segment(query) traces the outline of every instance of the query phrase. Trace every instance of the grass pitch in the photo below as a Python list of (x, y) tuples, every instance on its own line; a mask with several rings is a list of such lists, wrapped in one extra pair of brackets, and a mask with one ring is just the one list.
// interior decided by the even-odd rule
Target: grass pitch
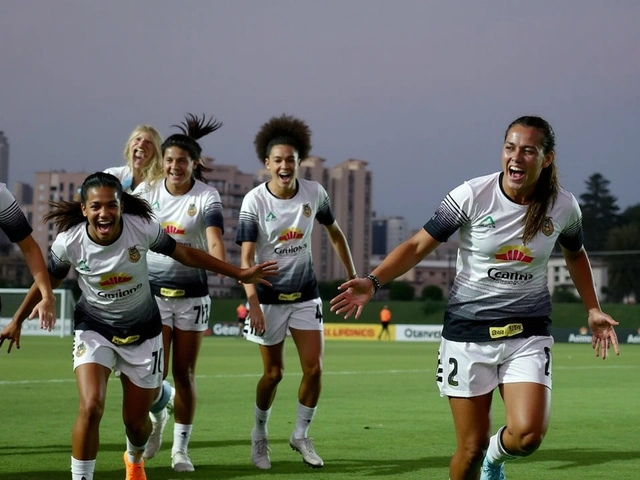
[[(332, 341), (326, 343), (323, 389), (318, 411), (310, 432), (326, 467), (316, 472), (304, 466), (299, 455), (287, 445), (294, 424), (300, 371), (293, 343), (287, 343), (287, 368), (274, 405), (269, 426), (272, 466), (271, 471), (258, 471), (251, 465), (249, 435), (253, 422), (254, 389), (262, 366), (256, 346), (236, 338), (205, 338), (198, 367), (199, 404), (189, 452), (196, 467), (195, 473), (174, 473), (170, 467), (172, 420), (166, 427), (162, 451), (145, 466), (149, 480), (238, 479), (284, 479), (321, 477), (327, 480), (358, 479), (448, 479), (448, 463), (456, 442), (447, 400), (440, 398), (434, 381), (438, 344)], [(640, 408), (640, 346), (625, 345), (621, 356), (603, 361), (594, 357), (589, 345), (558, 344), (554, 345), (554, 383), (551, 426), (541, 449), (531, 457), (506, 464), (507, 479), (601, 480), (640, 479)], [(71, 338), (23, 337), (22, 348), (7, 355), (5, 345), (0, 356), (0, 480), (70, 480), (70, 438), (77, 407), (77, 390), (71, 370)], [(95, 474), (95, 480), (123, 480), (122, 454), (125, 447), (121, 412), (121, 389), (118, 379), (111, 378), (101, 430), (101, 443)], [(496, 393), (493, 416), (495, 428), (500, 425), (504, 416), (501, 400)]]

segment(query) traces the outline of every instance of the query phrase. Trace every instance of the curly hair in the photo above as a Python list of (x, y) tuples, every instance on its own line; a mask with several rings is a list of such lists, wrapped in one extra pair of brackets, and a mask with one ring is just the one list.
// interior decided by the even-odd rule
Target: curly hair
[(272, 117), (269, 121), (262, 125), (254, 140), (255, 150), (259, 160), (262, 162), (268, 157), (273, 146), (278, 145), (288, 145), (292, 147), (297, 151), (298, 155), (301, 160), (307, 158), (311, 149), (311, 131), (308, 125), (303, 121), (290, 115), (283, 114), (278, 117)]

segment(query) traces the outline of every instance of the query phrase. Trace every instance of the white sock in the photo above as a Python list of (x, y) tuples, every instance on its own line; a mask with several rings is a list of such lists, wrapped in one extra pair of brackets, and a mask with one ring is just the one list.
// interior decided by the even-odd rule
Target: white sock
[(183, 424), (175, 423), (173, 433), (173, 440), (172, 455), (179, 451), (187, 452), (193, 425), (187, 425)]
[(486, 455), (488, 461), (493, 464), (501, 464), (508, 460), (515, 459), (517, 457), (508, 453), (505, 448), (502, 441), (502, 434), (506, 427), (505, 425), (499, 429), (497, 433), (490, 438), (489, 446)]
[(149, 414), (152, 422), (155, 423), (159, 423), (164, 421), (168, 417), (168, 413), (166, 408), (163, 408), (159, 413), (155, 413), (151, 412)]
[(267, 425), (271, 412), (271, 408), (265, 411), (261, 409), (254, 405), (254, 419), (255, 417), (254, 434), (255, 440), (267, 438), (268, 434)]
[(142, 460), (142, 456), (144, 451), (146, 447), (146, 443), (142, 446), (134, 446), (128, 438), (126, 439), (127, 449), (128, 461), (132, 463), (140, 463)]
[(78, 460), (72, 457), (71, 458), (71, 466), (72, 480), (93, 480), (93, 477), (95, 468), (96, 460)]
[(294, 432), (294, 438), (300, 439), (301, 438), (308, 438), (308, 430), (311, 423), (314, 417), (317, 407), (310, 408), (298, 403), (297, 412), (296, 422), (296, 426)]

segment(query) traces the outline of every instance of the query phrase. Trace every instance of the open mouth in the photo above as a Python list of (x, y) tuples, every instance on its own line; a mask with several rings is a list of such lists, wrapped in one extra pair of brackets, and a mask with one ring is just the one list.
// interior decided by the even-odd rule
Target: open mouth
[(111, 231), (113, 226), (113, 222), (109, 221), (98, 221), (96, 224), (96, 230), (100, 236), (107, 236)]
[(510, 179), (518, 181), (519, 180), (523, 179), (525, 175), (525, 170), (519, 167), (514, 166), (510, 166), (508, 169), (508, 175)]
[(279, 177), (283, 183), (288, 183), (290, 182), (292, 178), (292, 174), (288, 172), (282, 172), (278, 174)]

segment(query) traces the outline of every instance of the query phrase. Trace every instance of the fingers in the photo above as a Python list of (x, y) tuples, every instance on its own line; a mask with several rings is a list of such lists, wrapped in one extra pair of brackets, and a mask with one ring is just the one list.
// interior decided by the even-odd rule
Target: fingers
[(259, 283), (269, 287), (272, 287), (272, 284), (269, 282), (261, 278), (260, 278), (256, 281)]

